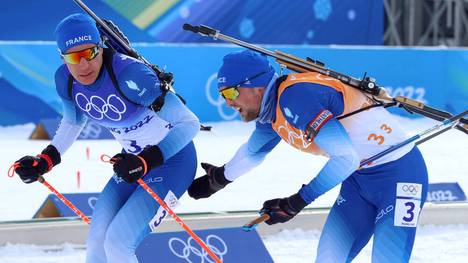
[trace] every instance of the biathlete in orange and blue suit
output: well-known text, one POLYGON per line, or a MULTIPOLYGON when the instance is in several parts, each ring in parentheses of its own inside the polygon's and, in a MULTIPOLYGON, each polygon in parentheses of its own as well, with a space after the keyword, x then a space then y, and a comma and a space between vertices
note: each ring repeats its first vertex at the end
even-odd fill
POLYGON ((370 96, 335 79, 313 72, 287 75, 279 78, 265 56, 249 51, 226 54, 218 74, 218 87, 227 104, 238 110, 244 122, 256 120, 256 128, 246 143, 240 147, 232 159, 221 167, 203 163, 207 174, 195 180, 189 188, 189 195, 196 199, 208 197, 261 163, 265 157, 282 139, 295 148, 308 153, 327 156, 329 160, 317 175, 309 182, 301 187, 298 192, 288 197, 265 201, 260 212, 269 214, 268 224, 284 223, 292 218, 305 207, 323 194, 341 183, 340 193, 330 212, 322 233, 318 247, 316 262, 349 262, 355 257, 374 235, 372 262, 408 262, 412 251, 419 215, 426 198, 428 178, 425 163, 421 154, 415 144, 410 144, 382 157, 360 168, 360 162, 406 139, 405 133, 394 116, 381 107, 375 107, 353 114, 358 110, 376 103, 370 96))

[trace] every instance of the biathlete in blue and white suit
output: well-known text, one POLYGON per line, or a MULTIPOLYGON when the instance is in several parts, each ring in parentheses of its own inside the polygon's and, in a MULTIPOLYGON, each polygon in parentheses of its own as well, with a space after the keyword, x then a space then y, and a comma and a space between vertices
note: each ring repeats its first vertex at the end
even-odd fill
POLYGON ((18 161, 19 165, 16 171, 24 182, 29 183, 36 181, 40 175, 50 171, 52 167, 60 163, 61 157, 77 138, 87 120, 91 120, 109 129, 116 139, 123 146, 123 151, 112 158, 115 162, 113 166, 115 174, 109 181, 100 195, 94 211, 87 243, 86 263, 123 263, 138 262, 134 252, 141 240, 157 227, 166 213, 150 195, 135 182, 141 177, 160 196, 169 204, 174 203, 186 190, 195 177, 197 160, 195 150, 192 140, 199 130, 200 125, 196 116, 171 92, 167 93, 162 108, 156 112, 148 108, 161 94, 160 83, 153 70, 136 59, 104 49, 101 45, 101 38, 94 21, 85 14, 74 14, 67 17, 58 24, 55 33, 57 42, 64 64, 56 72, 55 78, 57 91, 63 102, 63 119, 50 145, 38 156, 25 156, 18 161), (106 61, 110 61, 118 87, 113 84, 110 73, 105 65, 106 61))
POLYGON ((428 178, 425 163, 418 149, 413 145, 408 145, 386 155, 370 164, 360 168, 360 161, 370 157, 407 138, 394 117, 381 107, 374 107, 352 115, 357 110, 375 103, 369 96, 332 78, 313 72, 289 75, 278 78, 265 56, 249 51, 226 54, 218 74, 218 87, 228 106, 236 108, 245 122, 256 120, 256 128, 246 143, 240 147, 234 157, 222 167, 204 163, 205 175, 195 180, 189 188, 189 195, 196 199, 208 197, 261 163, 265 157, 282 139, 292 146, 307 153, 327 155, 329 160, 316 176, 291 196, 265 201, 260 212, 269 214, 268 224, 283 223, 291 219, 305 207, 323 194, 341 183, 340 193, 331 210, 321 235, 318 247, 316 262, 350 262, 374 235, 372 262, 408 262, 413 246, 419 214, 426 198, 428 178))

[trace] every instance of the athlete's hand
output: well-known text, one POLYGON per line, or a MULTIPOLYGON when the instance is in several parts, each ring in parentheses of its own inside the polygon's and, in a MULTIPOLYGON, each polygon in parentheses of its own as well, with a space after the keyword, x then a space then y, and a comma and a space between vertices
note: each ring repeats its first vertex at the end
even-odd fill
POLYGON ((112 157, 111 161, 113 164, 113 169, 116 175, 128 183, 133 183, 142 177, 147 173, 147 165, 145 160, 141 157, 137 155, 125 153, 119 153, 112 157))
POLYGON ((265 222, 269 225, 287 222, 300 212, 303 208, 307 206, 307 204, 298 193, 286 198, 280 198, 269 200, 264 202, 263 207, 260 211, 261 214, 267 214, 271 217, 265 222))
POLYGON ((25 156, 15 162, 16 167, 15 171, 19 176, 24 183, 31 183, 37 181, 39 177, 52 169, 52 167, 60 163, 61 159, 60 154, 54 146, 48 145, 42 152, 42 153, 36 156, 25 156))
POLYGON ((37 181, 40 175, 42 175, 48 171, 49 167, 47 161, 43 158, 32 156, 25 156, 15 162, 18 165, 15 171, 19 176, 23 182, 28 184, 37 181))
POLYGON ((195 199, 206 198, 210 197, 210 196, 223 188, 232 181, 225 179, 224 170, 224 166, 219 167, 206 163, 201 163, 202 168, 205 170, 206 174, 194 180, 188 189, 189 196, 195 199))

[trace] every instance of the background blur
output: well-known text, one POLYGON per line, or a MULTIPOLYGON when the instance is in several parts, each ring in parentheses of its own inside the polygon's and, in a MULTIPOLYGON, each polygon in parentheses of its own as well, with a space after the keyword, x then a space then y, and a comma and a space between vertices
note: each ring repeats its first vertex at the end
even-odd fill
MULTIPOLYGON (((186 98, 189 106, 204 122, 238 119, 237 113, 225 107, 215 91, 216 72, 224 54, 240 48, 182 30, 182 23, 203 24, 218 29, 223 33, 245 41, 262 45, 273 50, 281 50, 303 58, 308 57, 322 61, 330 68, 360 78, 366 72, 389 90, 392 95, 402 95, 422 101, 451 112, 458 112, 466 107, 468 99, 468 76, 463 74, 468 66, 468 51, 463 48, 455 48, 468 45, 466 1, 396 0, 355 0, 351 1, 329 0, 255 1, 225 0, 142 0, 138 1, 94 0, 84 2, 101 17, 114 21, 122 30, 147 60, 175 74, 175 89, 186 98)), ((72 13, 81 11, 73 1, 40 0, 34 1, 19 0, 2 3, 0 42, 0 95, 4 102, 0 106, 0 125, 39 123, 42 119, 58 118, 61 112, 61 105, 54 86, 54 72, 61 63, 53 37, 54 28, 62 18, 72 13)))

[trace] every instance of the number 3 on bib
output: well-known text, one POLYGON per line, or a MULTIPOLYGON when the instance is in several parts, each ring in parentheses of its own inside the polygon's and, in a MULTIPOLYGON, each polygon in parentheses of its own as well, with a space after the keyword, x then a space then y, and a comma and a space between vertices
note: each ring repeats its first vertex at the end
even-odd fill
POLYGON ((421 201, 417 200, 401 199, 399 197, 396 201, 396 205, 394 221, 394 226, 411 227, 416 227, 418 220, 420 212, 420 207, 421 201))

